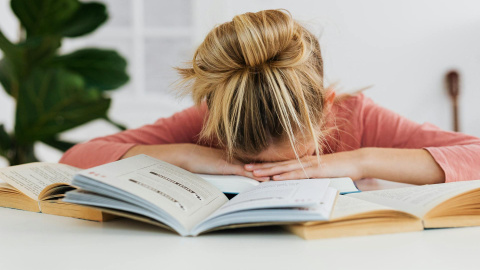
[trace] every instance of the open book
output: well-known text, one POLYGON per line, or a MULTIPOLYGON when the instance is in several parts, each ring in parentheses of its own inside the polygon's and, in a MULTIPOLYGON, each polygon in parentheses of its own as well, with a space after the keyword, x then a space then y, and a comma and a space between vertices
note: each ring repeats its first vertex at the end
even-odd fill
POLYGON ((385 190, 371 191, 339 196, 330 220, 322 222, 310 222, 299 225, 293 225, 286 227, 291 231, 306 239, 365 235, 423 230, 425 228, 435 228, 480 226, 480 180, 437 184, 385 190))
MULTIPOLYGON (((242 192, 260 184, 260 182, 250 178, 242 176, 232 175, 218 175, 196 174, 206 180, 215 186, 219 189, 226 194, 238 194, 242 192)), ((330 182, 329 187, 337 189, 340 195, 360 192, 355 185, 351 178, 344 177, 342 178, 323 178, 320 180, 327 180, 330 182)))
POLYGON ((241 193, 229 201, 225 195, 214 186, 198 176, 180 168, 145 155, 136 156, 82 171, 75 175, 73 185, 81 189, 68 192, 64 200, 67 202, 91 206, 110 213, 150 223, 173 230, 183 236, 194 236, 212 230, 235 227, 293 223, 303 221, 328 220, 338 192, 334 189, 328 187, 328 181, 306 180, 275 182, 265 182, 241 193))
POLYGON ((48 163, 38 162, 4 168, 0 168, 0 207, 5 207, 19 209, 29 211, 84 219, 98 221, 104 221, 113 218, 112 215, 103 213, 98 210, 68 203, 61 201, 65 192, 74 189, 70 184, 75 173, 81 169, 62 164, 48 163))

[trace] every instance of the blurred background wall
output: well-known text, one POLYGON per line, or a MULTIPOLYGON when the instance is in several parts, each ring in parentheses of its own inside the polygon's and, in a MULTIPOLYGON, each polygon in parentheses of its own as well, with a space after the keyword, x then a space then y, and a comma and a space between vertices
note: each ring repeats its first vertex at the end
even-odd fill
MULTIPOLYGON (((418 122, 430 122, 444 129, 452 129, 451 106, 444 82, 444 74, 451 69, 458 69, 461 77, 460 118, 461 132, 480 137, 480 2, 472 0, 416 0, 394 1, 368 0, 359 1, 351 0, 330 1, 326 0, 174 0, 105 0, 110 14, 110 21, 92 35, 79 40, 68 40, 64 45, 64 53, 79 47, 92 46, 115 48, 129 59, 129 72, 132 78, 128 85, 113 95, 114 100, 110 114, 112 118, 134 128, 154 121, 160 117, 165 117, 192 104, 189 99, 178 99, 170 86, 177 78, 171 68, 191 59, 196 46, 200 44, 209 30, 217 24, 231 20, 235 14, 258 11, 264 9, 285 8, 319 37, 325 61, 326 83, 339 83, 342 92, 350 92, 373 84, 365 93, 378 103, 418 122)), ((115 132, 110 126, 98 121, 66 133, 63 139, 81 141, 115 132)), ((10 39, 16 40, 18 33, 18 24, 10 9, 8 0, 0 0, 0 27, 10 39)), ((7 128, 11 130, 14 111, 13 103, 4 92, 0 90, 0 123, 6 123, 7 128)), ((46 161, 57 161, 62 154, 43 145, 37 145, 39 159, 46 161)), ((0 158, 0 167, 5 164, 0 158)))

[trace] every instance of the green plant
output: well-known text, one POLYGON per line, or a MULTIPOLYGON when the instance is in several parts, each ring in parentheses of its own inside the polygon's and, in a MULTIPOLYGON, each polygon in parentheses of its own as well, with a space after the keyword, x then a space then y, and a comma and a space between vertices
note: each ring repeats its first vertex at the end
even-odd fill
POLYGON ((109 119, 107 115, 111 100, 108 96, 107 90, 113 90, 126 83, 129 78, 126 72, 126 60, 115 51, 94 48, 82 49, 66 55, 58 54, 63 38, 75 38, 92 32, 105 22, 108 17, 105 5, 93 2, 83 3, 76 0, 11 0, 11 7, 21 24, 23 34, 18 43, 11 43, 0 29, 0 48, 3 52, 3 57, 0 61, 0 82, 6 91, 16 102, 15 126, 13 131, 7 132, 4 125, 0 125, 0 155, 6 157, 11 165, 36 161, 33 145, 37 142, 41 142, 65 152, 73 143, 60 140, 59 134, 95 119, 103 119, 120 128, 124 127, 109 119))

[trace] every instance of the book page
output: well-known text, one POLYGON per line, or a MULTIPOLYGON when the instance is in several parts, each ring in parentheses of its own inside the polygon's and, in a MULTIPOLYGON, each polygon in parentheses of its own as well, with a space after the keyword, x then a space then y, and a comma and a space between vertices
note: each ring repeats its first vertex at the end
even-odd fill
POLYGON ((339 219, 350 216, 374 211, 383 210, 392 210, 392 208, 384 206, 370 202, 362 200, 347 196, 342 195, 338 197, 331 217, 332 220, 339 219))
POLYGON ((330 184, 329 186, 336 189, 341 193, 339 194, 346 194, 355 192, 359 192, 359 191, 355 185, 351 178, 345 177, 341 178, 329 178, 330 180, 330 184))
POLYGON ((29 197, 35 200, 39 200, 40 193, 48 186, 52 184, 59 183, 71 184, 74 174, 81 169, 79 169, 68 165, 62 164, 38 162, 39 163, 32 163, 8 167, 0 169, 0 180, 3 180, 29 197))
MULTIPOLYGON (((229 201, 222 192, 206 181, 199 177, 187 171, 175 166, 146 155, 139 155, 82 171, 78 174, 109 185, 127 192, 150 203, 163 210, 172 216, 188 230, 205 218, 226 202, 229 201)), ((119 198, 124 200, 128 200, 128 198, 119 198)), ((100 190, 96 191, 101 194, 100 190)))
POLYGON ((1 180, 0 181, 0 189, 3 189, 16 190, 14 187, 5 182, 1 180))
POLYGON ((216 175, 200 174, 196 174, 206 180, 213 185, 222 191, 223 193, 236 194, 240 193, 260 184, 260 182, 253 179, 242 176, 232 175, 216 175))
MULTIPOLYGON (((260 184, 260 182, 250 178, 242 176, 232 175, 218 175, 196 174, 206 180, 212 184, 225 193, 236 194, 241 193, 248 190, 252 187, 260 184)), ((326 180, 330 182, 329 186, 338 190, 341 194, 345 194, 355 192, 359 192, 351 178, 345 177, 343 178, 317 178, 316 180, 322 181, 326 180)))
POLYGON ((261 184, 239 194, 220 208, 213 216, 218 216, 227 213, 238 211, 262 208, 300 207, 304 207, 321 203, 325 196, 330 181, 320 181, 313 179, 305 179, 303 180, 275 181, 262 182, 261 184))
POLYGON ((429 211, 442 202, 457 195, 472 189, 480 188, 480 180, 469 181, 417 186, 412 187, 364 192, 345 195, 348 196, 387 206, 409 213, 421 218, 429 211))

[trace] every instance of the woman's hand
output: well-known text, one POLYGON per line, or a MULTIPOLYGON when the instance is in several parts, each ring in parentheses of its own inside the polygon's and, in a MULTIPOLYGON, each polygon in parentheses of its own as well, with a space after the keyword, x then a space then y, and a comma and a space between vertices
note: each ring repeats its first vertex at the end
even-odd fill
POLYGON ((297 159, 280 162, 253 164, 246 164, 244 169, 253 173, 254 177, 272 177, 273 180, 284 180, 310 178, 349 177, 355 180, 363 178, 375 178, 411 184, 430 184, 441 183, 445 181, 445 173, 429 152, 423 149, 404 149, 382 148, 361 148, 356 150, 324 155, 320 155, 320 163, 317 163, 317 156, 308 156, 301 158, 301 165, 297 159))
POLYGON ((186 157, 179 166, 191 172, 198 173, 209 174, 232 175, 238 175, 248 177, 260 181, 265 181, 269 179, 269 177, 257 177, 253 175, 253 173, 244 169, 244 164, 238 160, 234 159, 230 162, 227 160, 225 151, 219 149, 195 145, 191 144, 182 151, 186 157))
POLYGON ((272 180, 286 180, 312 178, 351 177, 354 181, 363 178, 362 165, 359 149, 354 151, 342 152, 320 156, 320 163, 318 163, 317 156, 306 156, 301 158, 300 161, 296 159, 280 162, 249 164, 245 164, 245 170, 252 172, 255 177, 271 177, 272 180))
POLYGON ((126 158, 132 156, 140 154, 145 154, 167 162, 182 168, 194 173, 209 174, 232 175, 238 175, 248 177, 260 181, 265 181, 269 179, 269 177, 255 177, 251 171, 244 170, 244 163, 234 159, 230 162, 227 160, 225 151, 219 149, 201 146, 193 144, 171 144, 167 145, 139 145, 130 149, 122 158, 126 158))

